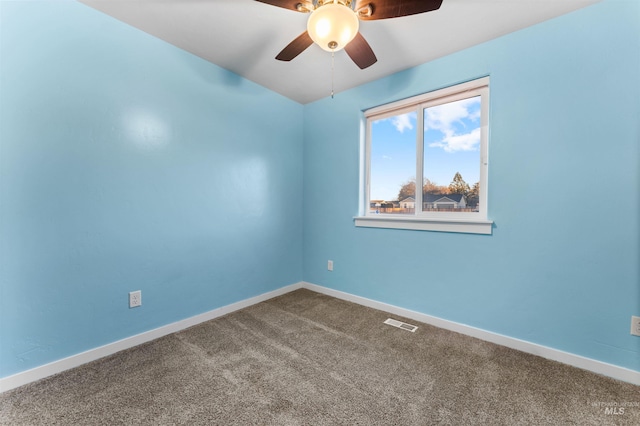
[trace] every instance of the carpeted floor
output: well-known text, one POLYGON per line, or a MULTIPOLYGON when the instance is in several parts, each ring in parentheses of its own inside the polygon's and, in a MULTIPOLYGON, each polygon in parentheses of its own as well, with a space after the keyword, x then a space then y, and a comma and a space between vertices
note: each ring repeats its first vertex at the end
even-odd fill
POLYGON ((391 315, 306 290, 299 290, 0 395, 0 425, 190 424, 209 425, 536 425, 577 425, 640 424, 640 388, 636 386, 410 320, 420 328, 414 333, 382 324, 391 315))

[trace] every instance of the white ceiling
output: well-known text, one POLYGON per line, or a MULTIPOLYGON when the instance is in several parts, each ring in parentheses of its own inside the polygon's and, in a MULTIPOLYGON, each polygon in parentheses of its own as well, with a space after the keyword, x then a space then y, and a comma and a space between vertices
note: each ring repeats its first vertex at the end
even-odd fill
MULTIPOLYGON (((331 88, 331 55, 314 44, 291 62, 276 61, 275 57, 287 44, 305 30, 308 15, 250 0, 80 0, 81 2, 272 90, 303 104, 329 96, 331 88)), ((360 30, 376 54, 379 62, 361 71, 342 50, 335 55, 335 89, 336 93, 426 62, 597 2, 601 0, 444 0, 441 8, 437 11, 400 18, 372 21, 361 21, 360 30)))

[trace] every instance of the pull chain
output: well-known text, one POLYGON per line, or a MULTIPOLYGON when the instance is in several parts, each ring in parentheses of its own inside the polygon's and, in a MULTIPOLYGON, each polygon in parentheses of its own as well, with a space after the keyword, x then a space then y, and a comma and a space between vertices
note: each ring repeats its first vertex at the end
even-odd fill
POLYGON ((331 57, 331 97, 333 100, 334 96, 334 56, 335 52, 333 51, 332 50, 331 57))

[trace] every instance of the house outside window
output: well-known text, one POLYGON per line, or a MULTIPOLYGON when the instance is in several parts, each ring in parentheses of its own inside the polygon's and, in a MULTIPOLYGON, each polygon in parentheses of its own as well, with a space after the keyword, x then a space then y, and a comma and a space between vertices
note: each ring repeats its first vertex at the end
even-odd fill
POLYGON ((355 218, 356 226, 480 233, 491 234, 492 222, 487 219, 487 192, 489 109, 489 78, 485 77, 365 111, 366 131, 364 155, 363 188, 365 202, 359 216, 355 218), (381 205, 394 206, 386 209, 373 208, 370 199, 381 205))

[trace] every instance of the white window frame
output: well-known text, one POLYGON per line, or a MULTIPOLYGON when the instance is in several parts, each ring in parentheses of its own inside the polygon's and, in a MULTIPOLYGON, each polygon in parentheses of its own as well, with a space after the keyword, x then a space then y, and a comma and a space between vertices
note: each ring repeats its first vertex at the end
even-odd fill
POLYGON ((361 187, 364 203, 360 211, 360 215, 354 218, 356 227, 370 227, 484 234, 491 234, 493 222, 487 218, 488 206, 488 162, 489 116, 489 77, 485 77, 366 110, 364 114, 366 122, 364 152, 364 172, 361 187), (423 196, 419 182, 423 182, 424 140, 424 109, 443 104, 480 95, 481 98, 480 180, 479 212, 422 212, 423 196), (413 111, 417 112, 416 169, 416 178, 415 211, 414 215, 402 214, 372 214, 369 208, 370 202, 371 126, 374 121, 413 111))

